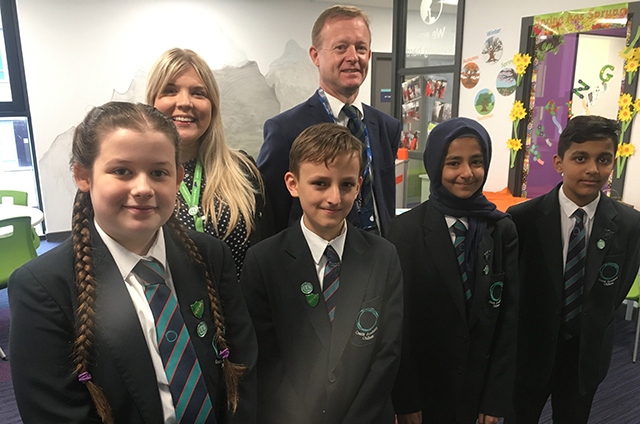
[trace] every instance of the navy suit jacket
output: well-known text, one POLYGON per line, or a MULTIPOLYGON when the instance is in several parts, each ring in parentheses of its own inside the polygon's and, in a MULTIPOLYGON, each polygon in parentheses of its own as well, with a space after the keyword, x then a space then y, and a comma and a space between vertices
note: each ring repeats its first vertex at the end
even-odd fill
POLYGON ((400 358, 402 314, 402 279, 398 258, 394 247, 384 239, 349 226, 341 263, 340 284, 334 322, 329 321, 313 258, 298 222, 291 227, 249 249, 241 277, 241 283, 258 338, 258 413, 260 423, 269 424, 295 423, 316 424, 394 424, 394 415, 390 396, 391 384, 395 377, 400 358), (319 298, 317 305, 311 307, 301 289, 303 282, 310 282, 319 298))
MULTIPOLYGON (((560 207, 558 197, 559 184, 555 189, 544 195, 512 207, 508 209, 517 227, 519 239, 519 269, 521 281, 521 297, 518 342, 517 383, 535 387, 544 387, 548 382, 553 369, 562 319, 564 280, 564 266, 562 249, 560 207)), ((579 366, 579 383, 581 392, 594 391, 606 375, 609 367, 613 345, 615 311, 627 294, 636 276, 640 258, 640 212, 601 194, 588 243, 580 335, 579 366)))
POLYGON ((471 307, 467 317, 462 282, 455 252, 444 215, 428 201, 392 220, 388 238, 396 246, 401 262, 404 282, 405 306, 402 360, 392 395, 396 413, 403 414, 422 411, 424 423, 475 422, 479 413, 503 418, 511 404, 515 376, 518 293, 517 258, 517 239, 515 226, 509 217, 487 222, 486 232, 479 242, 475 262, 475 280, 471 307))
MULTIPOLYGON (((284 175, 289 169, 289 152, 294 140, 303 130, 312 125, 332 121, 321 102, 317 92, 305 102, 266 121, 264 125, 264 140, 257 160, 258 166, 264 178, 265 185, 273 204, 275 229, 277 233, 302 217, 302 211, 298 200, 291 197, 284 183, 284 175)), ((387 230, 390 219, 395 215, 395 160, 401 133, 401 126, 399 121, 368 105, 363 105, 364 121, 369 134, 372 154, 372 167, 374 179, 374 193, 383 235, 387 230)), ((355 225, 359 226, 355 205, 347 220, 355 225)))
MULTIPOLYGON (((77 290, 74 282, 72 242, 69 238, 53 250, 29 262, 12 274, 8 287, 11 310, 11 368, 17 404, 24 423, 62 422, 69 423, 100 423, 87 389, 76 377, 72 358, 77 290)), ((212 345, 214 332, 204 275, 206 267, 193 264, 186 253, 165 229, 166 251, 178 301, 207 385, 218 422, 255 423, 256 376, 255 367, 257 346, 255 335, 237 279, 231 252, 224 243, 210 236, 193 232, 189 233, 196 243, 214 282, 223 310, 231 361, 248 367, 240 385, 240 402, 235 416, 228 412, 226 406, 226 392, 221 366, 215 364, 215 353, 212 345), (189 306, 197 300, 204 300, 205 310, 201 319, 195 317, 189 306), (196 326, 203 320, 210 329, 203 338, 196 336, 196 326)), ((92 228, 92 238, 95 278, 97 283, 93 359, 89 369, 94 381, 103 391, 112 409, 116 423, 163 423, 163 414, 155 372, 133 303, 115 262, 99 235, 92 228)))

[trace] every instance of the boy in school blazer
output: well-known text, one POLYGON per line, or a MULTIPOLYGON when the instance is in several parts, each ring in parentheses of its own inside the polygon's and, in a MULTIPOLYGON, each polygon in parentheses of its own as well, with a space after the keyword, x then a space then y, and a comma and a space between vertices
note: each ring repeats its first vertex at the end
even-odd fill
POLYGON ((477 122, 467 118, 455 118, 440 124, 430 133, 425 150, 424 161, 432 183, 429 200, 392 220, 388 238, 396 247, 400 258, 403 275, 405 300, 402 359, 392 396, 399 423, 441 423, 446 424, 491 423, 505 416, 510 406, 515 376, 515 354, 517 326, 518 289, 517 266, 517 235, 513 222, 482 195, 491 157, 491 140, 485 129, 477 122), (468 281, 473 282, 470 305, 466 302, 461 274, 450 230, 449 217, 468 220, 470 236, 465 237, 465 251, 475 259, 468 264, 475 272, 468 272, 468 281), (457 143, 470 141, 473 148, 456 149, 457 143))
POLYGON ((572 119, 560 136, 557 153, 554 158, 554 166, 563 176, 563 181, 547 194, 512 207, 508 210, 517 226, 519 238, 519 269, 521 281, 521 296, 518 337, 517 376, 514 404, 515 419, 506 422, 537 423, 547 398, 551 395, 554 423, 587 423, 595 391, 608 371, 612 352, 614 329, 614 313, 629 291, 638 270, 640 251, 640 213, 600 193, 613 168, 618 138, 618 123, 600 116, 579 116, 572 119), (576 327, 569 321, 565 322, 565 273, 565 262, 569 260, 568 245, 576 220, 573 214, 579 207, 585 211, 586 257, 576 327))
POLYGON ((303 211, 303 218, 289 228, 249 249, 241 277, 241 283, 258 338, 258 421, 262 423, 391 424, 395 421, 389 392, 399 364, 402 311, 402 290, 400 266, 394 247, 384 239, 358 229, 345 221, 359 188, 362 163, 361 144, 345 127, 327 123, 310 127, 301 133, 292 146, 289 172, 284 177, 291 195, 299 198, 303 211), (331 320, 323 292, 329 287, 325 280, 321 283, 326 261, 322 254, 327 245, 334 247, 340 257, 340 273, 334 319, 331 320))

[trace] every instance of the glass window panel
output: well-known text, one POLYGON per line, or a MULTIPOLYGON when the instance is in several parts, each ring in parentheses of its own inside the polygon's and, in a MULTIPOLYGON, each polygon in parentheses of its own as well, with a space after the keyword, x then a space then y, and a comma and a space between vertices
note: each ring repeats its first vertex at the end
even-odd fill
POLYGON ((452 89, 453 73, 444 73, 442 74, 427 74, 406 76, 402 85, 402 118, 403 128, 401 146, 409 150, 409 170, 407 180, 407 206, 411 207, 423 201, 428 196, 428 183, 426 179, 422 156, 429 131, 440 122, 451 118, 453 87, 452 89), (425 188, 427 192, 423 192, 425 188))
POLYGON ((432 66, 450 65, 454 64, 457 17, 457 0, 408 0, 406 44, 406 58, 405 67, 410 68, 432 66))
POLYGON ((12 94, 9 79, 9 74, 7 64, 7 58, 4 39, 4 32, 2 28, 2 22, 0 16, 0 102, 12 102, 12 94))

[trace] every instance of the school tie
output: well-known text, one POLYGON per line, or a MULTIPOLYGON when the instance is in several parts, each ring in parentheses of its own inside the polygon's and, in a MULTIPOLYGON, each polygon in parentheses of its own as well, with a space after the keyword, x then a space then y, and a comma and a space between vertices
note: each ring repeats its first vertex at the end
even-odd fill
POLYGON ((329 318, 332 323, 335 315, 335 311, 337 303, 337 297, 336 293, 339 287, 340 268, 340 260, 335 250, 331 245, 328 244, 323 255, 328 259, 324 269, 323 286, 323 294, 329 318))
POLYGON ((452 227, 455 237, 454 246, 460 271, 463 288, 465 303, 468 311, 470 309, 471 303, 472 293, 469 285, 467 271, 466 272, 465 253, 465 242, 467 230, 466 226, 459 220, 457 220, 452 227))
POLYGON ((145 286, 145 294, 155 319, 156 332, 159 350, 163 363, 175 409, 176 418, 178 423, 215 423, 215 418, 212 412, 212 406, 206 385, 203 378, 199 363, 181 314, 175 296, 165 282, 163 267, 158 262, 141 259, 135 267, 133 271, 145 286))
POLYGON ((582 307, 582 300, 584 285, 584 281, 586 257, 586 232, 584 224, 585 213, 584 210, 579 208, 572 215, 575 219, 575 224, 570 235, 564 277, 564 292, 563 305, 564 335, 566 340, 579 334, 580 326, 580 315, 582 307))
POLYGON ((357 108, 352 105, 344 105, 343 110, 348 119, 347 127, 356 138, 360 139, 363 144, 363 163, 365 164, 362 183, 360 191, 360 199, 359 210, 362 215, 360 217, 361 223, 361 227, 368 230, 379 234, 375 220, 373 200, 373 183, 371 171, 371 163, 369 163, 369 155, 366 151, 371 150, 365 135, 365 126, 362 120, 359 118, 357 108), (367 224, 362 224, 363 219, 367 224))

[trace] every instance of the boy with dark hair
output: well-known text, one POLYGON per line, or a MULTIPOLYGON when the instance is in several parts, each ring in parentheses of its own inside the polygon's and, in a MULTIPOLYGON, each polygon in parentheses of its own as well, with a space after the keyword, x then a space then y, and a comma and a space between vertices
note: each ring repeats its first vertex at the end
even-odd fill
POLYGON ((579 116, 572 119, 560 136, 557 153, 554 157, 554 167, 563 177, 562 183, 545 195, 509 208, 519 236, 520 307, 518 336, 516 385, 514 397, 515 416, 505 422, 522 424, 537 423, 547 399, 551 394, 554 423, 587 423, 594 395, 609 368, 613 344, 614 314, 630 289, 638 270, 640 253, 640 213, 600 193, 612 172, 618 143, 619 127, 616 121, 597 116, 579 116))
POLYGON ((258 338, 258 415, 262 423, 316 423, 337 424, 370 423, 392 424, 395 418, 389 393, 399 365, 402 316, 402 281, 399 261, 394 246, 386 240, 356 228, 345 220, 357 195, 362 179, 362 144, 344 127, 333 124, 320 124, 308 128, 297 137, 291 148, 289 172, 285 174, 285 183, 292 196, 299 198, 303 211, 301 220, 282 232, 252 247, 248 252, 241 279, 241 283, 258 338))

